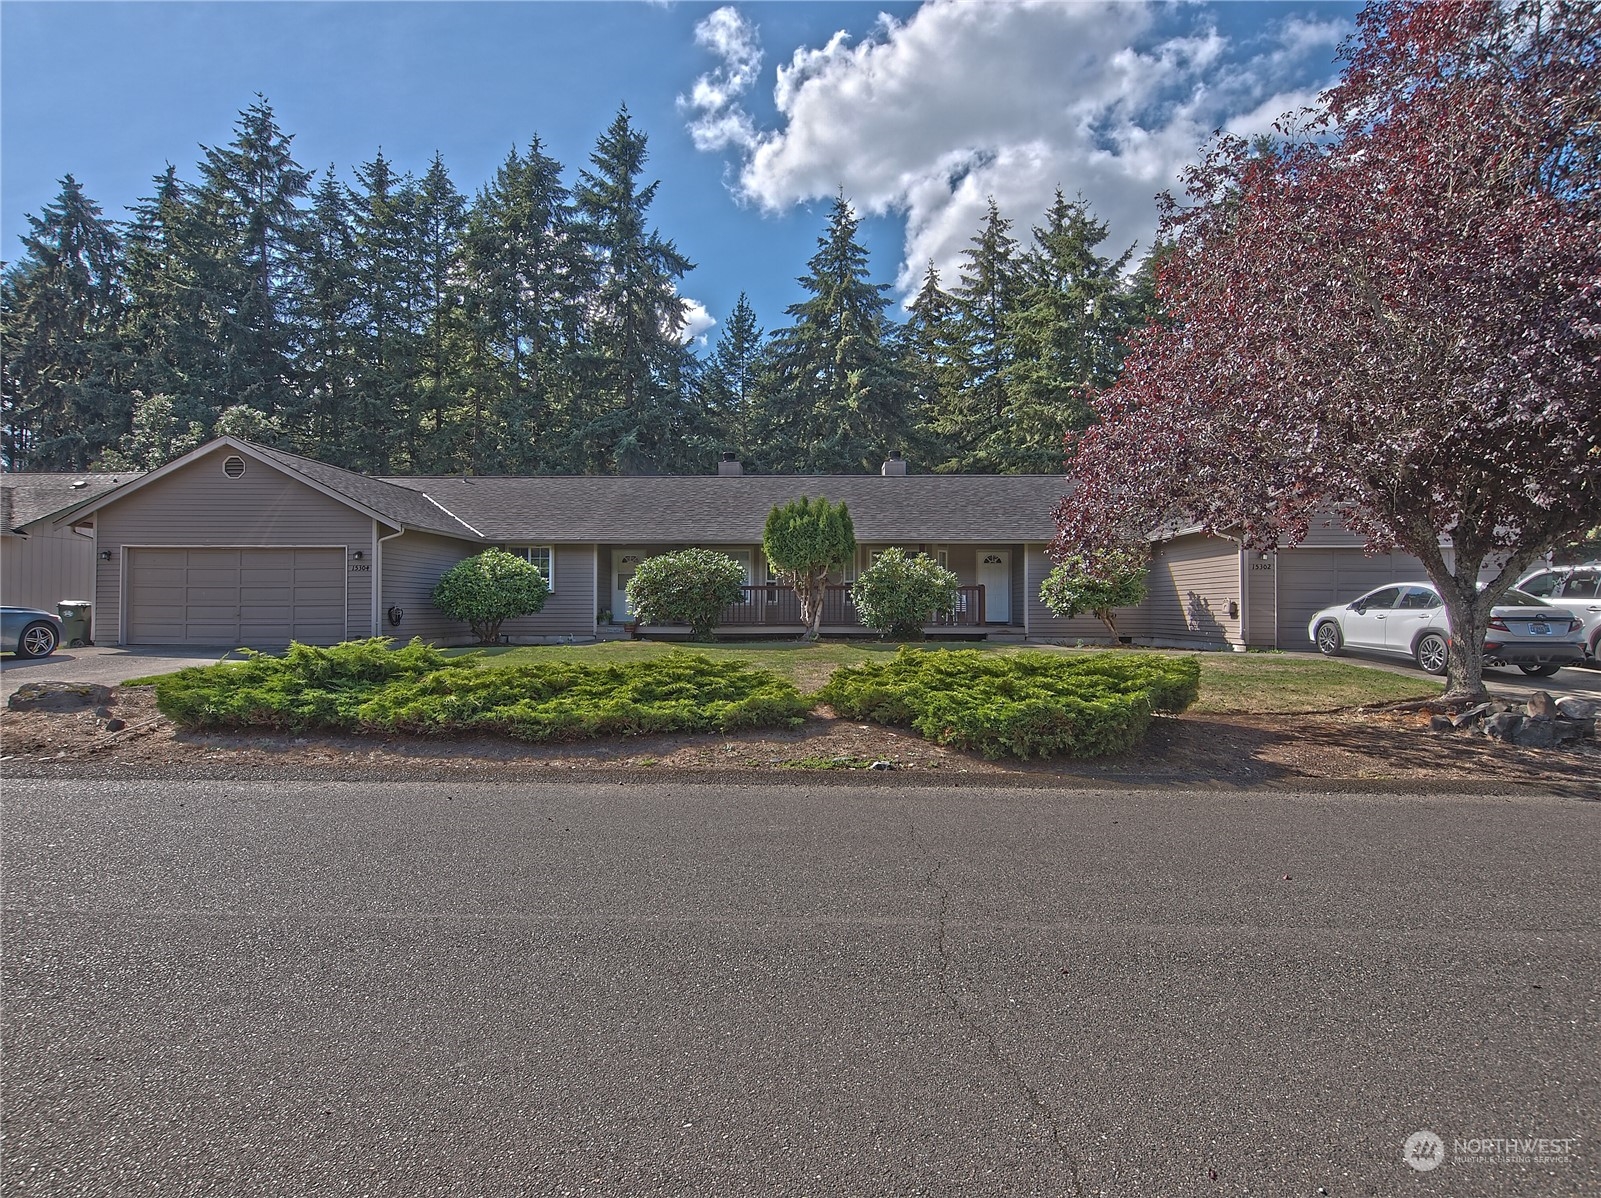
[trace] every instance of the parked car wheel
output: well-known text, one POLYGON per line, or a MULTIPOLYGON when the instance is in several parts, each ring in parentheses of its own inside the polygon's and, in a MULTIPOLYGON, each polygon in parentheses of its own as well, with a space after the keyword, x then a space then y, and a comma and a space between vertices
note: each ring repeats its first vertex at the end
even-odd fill
POLYGON ((28 625, 19 638, 17 649, 17 656, 31 658, 47 656, 57 648, 58 638, 55 628, 49 624, 41 621, 28 625))
POLYGON ((1446 638, 1438 633, 1427 633, 1417 641, 1414 651, 1414 656, 1419 667, 1427 673, 1438 675, 1446 673, 1449 649, 1446 638))
POLYGON ((1524 674, 1532 676, 1549 677, 1555 674, 1561 667, 1559 663, 1546 663, 1534 665, 1520 665, 1520 669, 1524 674))
POLYGON ((1319 652, 1326 656, 1337 656, 1343 651, 1343 639, 1340 629, 1337 624, 1330 620, 1319 625, 1316 630, 1316 646, 1319 652))

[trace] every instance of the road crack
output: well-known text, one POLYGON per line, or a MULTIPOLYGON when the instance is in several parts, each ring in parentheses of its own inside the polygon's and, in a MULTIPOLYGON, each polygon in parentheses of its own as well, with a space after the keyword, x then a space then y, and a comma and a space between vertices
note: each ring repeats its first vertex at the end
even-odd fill
POLYGON ((909 835, 914 847, 930 866, 921 881, 938 899, 936 943, 939 965, 935 983, 941 997, 957 1021, 967 1032, 970 1038, 982 1044, 988 1056, 1011 1083, 1017 1096, 1034 1112, 1035 1120, 1048 1130, 1052 1146, 1066 1169, 1073 1198, 1083 1198, 1084 1192, 1078 1163, 1064 1138, 1057 1110, 1043 1098, 1018 1065, 1003 1049, 997 1036, 988 1023, 980 1018, 978 1010, 965 1009, 952 983, 955 964, 948 937, 947 922, 950 905, 950 891, 939 879, 945 863, 920 839, 911 815, 903 809, 909 835))

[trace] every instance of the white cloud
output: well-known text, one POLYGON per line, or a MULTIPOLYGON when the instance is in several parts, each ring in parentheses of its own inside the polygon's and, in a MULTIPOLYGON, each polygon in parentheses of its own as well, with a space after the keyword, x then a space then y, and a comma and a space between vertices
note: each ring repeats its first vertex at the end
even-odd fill
POLYGON ((718 323, 701 302, 690 298, 684 299, 686 321, 679 333, 681 344, 705 344, 707 332, 718 323))
POLYGON ((1044 213, 1056 188, 1084 197, 1111 231, 1103 249, 1113 257, 1135 241, 1148 248, 1156 226, 1155 194, 1177 187, 1179 172, 1217 128, 1265 133, 1279 114, 1309 102, 1330 79, 1329 49, 1348 28, 1340 22, 1290 18, 1238 44, 1217 31, 1203 7, 1131 3, 1064 3, 1059 0, 930 0, 905 22, 882 16, 870 36, 855 42, 842 31, 817 48, 801 46, 777 69, 773 92, 779 127, 760 131, 738 102, 760 59, 753 29, 731 8, 720 9, 697 28, 697 40, 720 55, 724 65, 696 85, 691 128, 701 149, 737 149, 739 194, 771 212, 844 191, 865 214, 900 214, 907 224, 897 286, 912 291, 930 259, 949 283, 992 195, 1022 241, 1044 213))
POLYGON ((697 79, 689 95, 676 97, 679 112, 694 114, 689 126, 696 148, 705 151, 720 150, 731 145, 748 148, 756 144, 757 134, 751 118, 741 109, 739 101, 757 79, 762 57, 756 30, 731 6, 717 9, 696 25, 695 42, 719 57, 719 67, 697 79))

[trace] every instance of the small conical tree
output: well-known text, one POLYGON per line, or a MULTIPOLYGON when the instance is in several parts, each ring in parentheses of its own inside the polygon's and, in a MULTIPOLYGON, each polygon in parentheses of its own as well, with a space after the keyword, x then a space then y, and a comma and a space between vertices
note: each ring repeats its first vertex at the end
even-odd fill
POLYGON ((854 556, 856 544, 852 522, 845 504, 832 505, 826 498, 802 498, 771 509, 764 526, 763 551, 770 566, 795 590, 800 603, 804 640, 815 641, 818 637, 830 572, 841 570, 854 556))
POLYGON ((760 383, 765 334, 758 325, 755 312, 746 295, 742 291, 700 376, 699 389, 703 421, 718 447, 749 455, 755 448, 752 439, 752 410, 760 383))

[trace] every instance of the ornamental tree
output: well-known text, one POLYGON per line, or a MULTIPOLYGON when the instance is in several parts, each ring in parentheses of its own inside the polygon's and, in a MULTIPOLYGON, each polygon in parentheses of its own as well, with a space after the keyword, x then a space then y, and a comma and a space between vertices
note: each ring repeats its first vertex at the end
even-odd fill
POLYGON ((1492 604, 1539 555, 1597 523, 1601 510, 1601 6, 1556 0, 1511 3, 1378 0, 1361 13, 1357 35, 1342 48, 1345 70, 1322 111, 1281 127, 1281 141, 1250 144, 1224 136, 1186 176, 1188 203, 1165 199, 1162 234, 1174 243, 1158 283, 1171 323, 1142 332, 1118 384, 1094 403, 1099 425, 1069 439, 1071 492, 1060 508, 1054 554, 1099 554, 1176 521, 1234 535, 1253 548, 1300 541, 1314 520, 1340 518, 1376 551, 1397 548, 1416 556, 1443 597, 1452 631, 1448 695, 1482 695, 1483 639, 1492 604))
POLYGON ((1115 621, 1117 609, 1138 606, 1146 597, 1149 554, 1143 548, 1107 551, 1093 561, 1078 555, 1069 555, 1060 559, 1041 584, 1040 599, 1054 614, 1070 619, 1088 611, 1101 620, 1115 639, 1118 635, 1115 621))
POLYGON ((855 555, 856 543, 852 522, 844 502, 834 505, 821 496, 814 500, 804 496, 795 501, 772 508, 766 520, 763 539, 763 554, 787 585, 793 586, 799 600, 804 628, 802 640, 817 641, 829 573, 841 569, 855 555))
POLYGON ((507 619, 540 612, 549 596, 549 586, 542 570, 518 556, 498 548, 489 548, 480 554, 457 563, 441 577, 432 594, 433 605, 450 618, 467 622, 480 645, 498 642, 500 626, 507 619))
POLYGON ((923 627, 934 615, 948 615, 955 609, 959 583, 957 576, 925 554, 909 555, 901 548, 888 548, 879 554, 876 561, 851 585, 851 596, 863 624, 884 636, 896 639, 921 639, 923 627))
POLYGON ((744 600, 745 573, 741 564, 726 554, 700 547, 653 556, 640 563, 626 586, 629 609, 641 624, 688 624, 696 640, 711 640, 724 607, 744 600))

